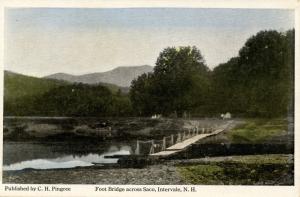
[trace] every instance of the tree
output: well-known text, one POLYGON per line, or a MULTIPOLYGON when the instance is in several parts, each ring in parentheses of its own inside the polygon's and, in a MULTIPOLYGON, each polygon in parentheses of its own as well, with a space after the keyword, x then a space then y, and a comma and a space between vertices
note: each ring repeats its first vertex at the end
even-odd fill
POLYGON ((293 31, 282 33, 275 31, 261 31, 247 40, 245 44, 241 49, 238 57, 232 59, 226 63, 220 65, 214 69, 213 74, 214 99, 215 105, 222 109, 252 116, 262 116, 267 117, 285 115, 293 97, 293 89, 294 45, 294 36, 293 31), (218 100, 218 98, 224 98, 218 100))
POLYGON ((92 85, 77 83, 79 84, 73 84, 61 86, 57 88, 52 89, 44 94, 36 100, 37 107, 40 109, 38 111, 43 114, 53 115, 68 116, 105 116, 110 115, 111 112, 109 110, 112 104, 113 100, 113 96, 109 89, 103 86, 99 85, 92 85))
POLYGON ((240 51, 240 70, 242 71, 241 76, 244 83, 249 101, 247 108, 248 112, 256 115, 277 116, 286 112, 289 98, 289 88, 291 79, 289 75, 290 66, 288 62, 289 58, 287 52, 290 50, 287 43, 286 34, 275 31, 261 31, 247 41, 244 47, 240 51))
POLYGON ((152 73, 148 73, 148 74, 145 73, 141 75, 138 78, 133 80, 131 84, 130 95, 130 99, 132 103, 133 107, 135 111, 135 114, 140 116, 143 115, 150 115, 155 112, 153 110, 155 107, 153 96, 151 93, 152 86, 153 74, 152 73))
POLYGON ((219 66, 215 67, 213 71, 211 81, 212 79, 211 97, 212 107, 212 111, 216 113, 223 113, 227 112, 242 113, 245 108, 245 101, 242 97, 243 91, 243 86, 239 83, 238 74, 238 64, 239 58, 235 57, 230 59, 227 63, 220 64, 219 66))
POLYGON ((198 107, 206 103, 209 85, 209 70, 205 63, 204 59, 199 50, 195 47, 191 47, 181 47, 177 48, 173 47, 169 47, 163 50, 159 55, 153 73, 143 75, 132 82, 130 94, 134 108, 142 114, 146 115, 156 113, 168 115, 175 113, 181 116, 184 111, 192 111, 198 107))

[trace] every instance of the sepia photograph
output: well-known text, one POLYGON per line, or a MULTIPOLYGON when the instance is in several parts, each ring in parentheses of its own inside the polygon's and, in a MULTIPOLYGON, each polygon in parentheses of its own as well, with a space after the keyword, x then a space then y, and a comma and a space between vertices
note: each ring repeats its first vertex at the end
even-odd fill
MULTIPOLYGON (((217 8, 163 7, 115 8, 41 7, 5 7, 4 12, 3 114, 2 184, 15 184, 144 185, 190 185, 189 190, 193 193, 193 185, 212 185, 295 186, 294 144, 295 86, 295 10, 280 8, 217 8)), ((156 187, 154 192, 180 190, 183 188, 165 188, 156 187)))

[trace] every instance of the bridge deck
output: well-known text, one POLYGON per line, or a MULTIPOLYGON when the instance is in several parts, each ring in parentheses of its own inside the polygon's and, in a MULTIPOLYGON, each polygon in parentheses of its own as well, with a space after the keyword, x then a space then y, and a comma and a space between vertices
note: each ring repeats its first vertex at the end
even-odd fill
POLYGON ((151 156, 169 156, 182 151, 186 149, 186 148, 190 146, 194 143, 200 140, 209 136, 216 135, 224 131, 232 122, 231 120, 230 122, 225 125, 219 129, 216 130, 211 133, 205 134, 200 134, 192 137, 167 148, 165 151, 158 152, 150 155, 151 156))
POLYGON ((210 135, 208 134, 201 134, 197 135, 191 138, 185 140, 179 143, 175 144, 172 146, 168 148, 167 149, 167 150, 180 149, 184 149, 188 146, 196 142, 201 139, 206 137, 210 135))

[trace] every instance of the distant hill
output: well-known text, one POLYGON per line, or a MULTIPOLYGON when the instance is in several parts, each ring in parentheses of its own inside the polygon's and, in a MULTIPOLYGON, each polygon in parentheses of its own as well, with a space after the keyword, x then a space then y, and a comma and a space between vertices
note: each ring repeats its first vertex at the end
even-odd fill
POLYGON ((46 76, 43 78, 53 79, 64 80, 70 82, 79 82, 89 84, 106 83, 110 84, 114 84, 121 87, 130 87, 131 81, 139 76, 139 75, 153 71, 153 67, 146 65, 142 66, 138 66, 120 67, 114 69, 110 71, 105 72, 93 73, 81 75, 72 75, 64 73, 58 73, 46 76))
POLYGON ((9 100, 10 102, 12 101, 23 97, 40 95, 48 91, 53 88, 58 87, 62 85, 68 84, 68 82, 55 80, 47 79, 43 79, 35 77, 32 77, 16 73, 9 71, 4 71, 4 100, 9 100))
MULTIPOLYGON (((4 71, 4 99, 12 100, 13 99, 17 99, 26 96, 31 96, 40 95, 48 91, 53 88, 63 85, 69 84, 74 81, 70 80, 60 80, 58 77, 57 79, 53 78, 41 78, 24 75, 9 71, 4 71)), ((102 85, 108 88, 114 93, 115 93, 120 89, 122 93, 127 93, 129 92, 129 88, 123 87, 118 87, 117 85, 105 83, 100 83, 100 85, 102 85)))

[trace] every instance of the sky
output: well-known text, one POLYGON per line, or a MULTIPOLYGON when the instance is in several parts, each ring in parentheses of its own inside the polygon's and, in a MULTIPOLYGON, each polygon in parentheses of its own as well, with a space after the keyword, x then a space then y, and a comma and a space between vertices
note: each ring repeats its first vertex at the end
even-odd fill
POLYGON ((159 53, 165 48, 171 46, 195 46, 201 51, 208 67, 212 69, 219 64, 227 61, 232 57, 237 56, 239 50, 249 37, 262 30, 271 30, 285 31, 294 27, 294 10, 266 9, 221 9, 187 8, 107 8, 103 9, 89 8, 10 8, 5 10, 5 30, 4 69, 28 75, 40 77, 58 72, 62 72, 76 75, 97 72, 104 72, 120 66, 128 66, 149 65, 154 66, 159 53))

